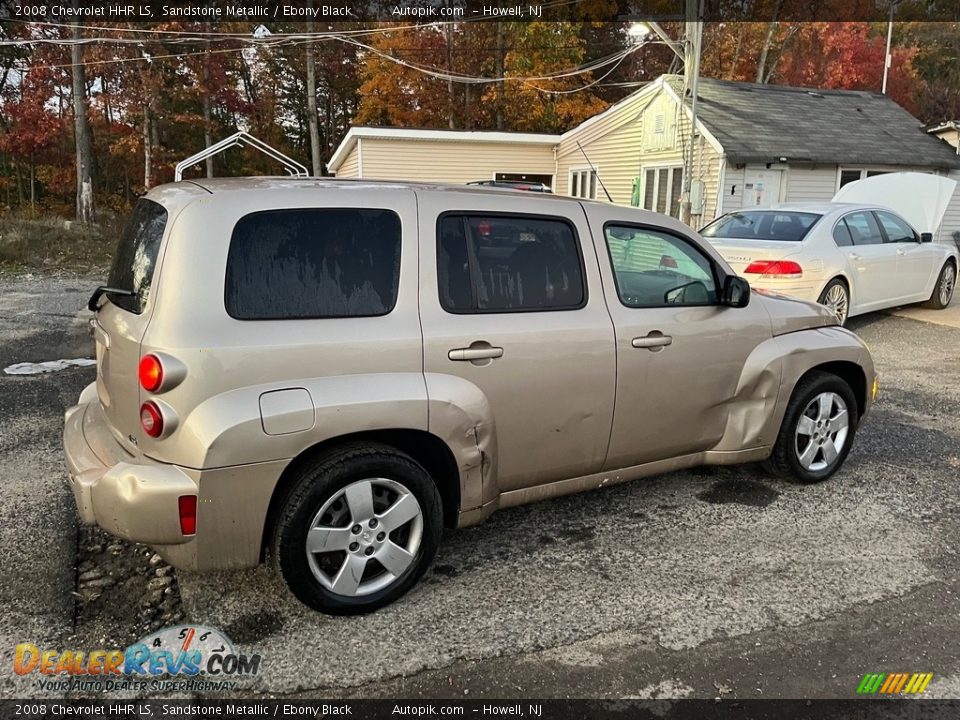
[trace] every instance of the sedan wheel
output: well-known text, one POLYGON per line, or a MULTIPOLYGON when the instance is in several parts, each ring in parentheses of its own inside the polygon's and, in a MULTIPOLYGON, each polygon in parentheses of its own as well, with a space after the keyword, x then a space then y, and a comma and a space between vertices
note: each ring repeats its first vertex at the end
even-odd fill
POLYGON ((843 282, 839 280, 833 280, 824 290, 819 299, 819 304, 823 305, 833 311, 837 317, 840 325, 844 325, 849 311, 849 294, 847 289, 843 282))
POLYGON ((955 290, 957 278, 957 269, 953 262, 949 261, 943 266, 930 298, 924 305, 936 309, 944 309, 950 304, 955 290))
POLYGON ((799 463, 804 469, 816 473, 827 471, 840 455, 845 446, 849 428, 849 416, 846 403, 838 394, 831 392, 823 392, 811 400, 801 415, 797 424, 795 434, 795 450, 799 463))

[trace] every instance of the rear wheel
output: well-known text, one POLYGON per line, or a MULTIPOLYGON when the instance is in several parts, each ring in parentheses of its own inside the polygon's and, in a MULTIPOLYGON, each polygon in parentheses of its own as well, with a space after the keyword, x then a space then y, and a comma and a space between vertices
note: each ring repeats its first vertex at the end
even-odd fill
POLYGON ((838 470, 850 451, 859 419, 856 399, 850 386, 838 376, 826 372, 814 371, 801 378, 791 398, 773 452, 764 465, 767 470, 777 475, 790 476, 804 483, 811 483, 825 480, 838 470))
POLYGON ((407 455, 385 445, 355 445, 339 449, 300 471, 280 508, 272 543, 272 558, 294 595, 311 608, 330 614, 357 614, 373 611, 398 599, 418 581, 435 555, 441 532, 441 501, 435 484, 425 470, 407 455))
POLYGON ((818 303, 832 310, 836 315, 841 326, 845 324, 849 311, 849 290, 845 282, 839 278, 835 278, 828 283, 818 299, 818 303))
POLYGON ((924 303, 925 306, 935 309, 945 309, 951 302, 956 285, 957 275, 957 270, 953 262, 948 261, 943 267, 936 283, 932 294, 929 300, 924 303))

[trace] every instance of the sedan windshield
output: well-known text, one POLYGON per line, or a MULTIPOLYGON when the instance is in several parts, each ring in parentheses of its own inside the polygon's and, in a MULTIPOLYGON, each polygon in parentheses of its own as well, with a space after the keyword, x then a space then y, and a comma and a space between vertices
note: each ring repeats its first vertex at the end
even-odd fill
POLYGON ((721 217, 703 229, 700 234, 709 238, 728 238, 773 241, 798 242, 802 240, 813 226, 822 216, 814 213, 776 210, 750 210, 730 213, 721 217))

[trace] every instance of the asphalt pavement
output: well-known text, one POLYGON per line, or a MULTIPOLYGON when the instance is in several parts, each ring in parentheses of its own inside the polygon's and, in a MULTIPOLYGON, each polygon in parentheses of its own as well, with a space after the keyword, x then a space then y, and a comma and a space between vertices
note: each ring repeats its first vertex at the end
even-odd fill
MULTIPOLYGON (((960 516, 960 328, 879 313, 849 323, 870 345, 881 377, 881 397, 860 431, 845 467, 828 483, 805 487, 766 477, 758 468, 701 468, 499 512, 480 527, 446 533, 439 556, 422 584, 396 605, 365 617, 329 618, 303 608, 267 569, 205 575, 177 573, 186 618, 220 628, 246 652, 263 655, 262 673, 242 687, 255 693, 377 697, 850 697, 866 672, 934 672, 928 695, 960 697, 960 588, 956 541, 960 516)), ((90 368, 73 368, 45 376, 0 376, 0 471, 2 499, 0 596, 10 611, 0 621, 0 693, 23 692, 22 679, 12 677, 8 657, 17 641, 38 640, 54 644, 76 632, 74 603, 76 527, 59 448, 60 415, 94 374, 90 368)), ((93 350, 83 328, 83 308, 92 280, 0 280, 0 369, 12 363, 89 356, 93 350)))

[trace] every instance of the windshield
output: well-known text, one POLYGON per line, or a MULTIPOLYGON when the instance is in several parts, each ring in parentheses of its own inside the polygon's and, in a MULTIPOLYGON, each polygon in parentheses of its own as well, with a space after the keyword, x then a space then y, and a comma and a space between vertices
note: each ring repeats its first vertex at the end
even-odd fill
POLYGON ((108 285, 112 288, 132 291, 132 295, 107 295, 116 306, 137 314, 142 313, 152 280, 155 265, 167 218, 167 211, 156 202, 141 198, 135 204, 130 218, 121 235, 109 275, 108 285))
POLYGON ((822 216, 814 213, 772 210, 758 210, 728 213, 703 229, 700 233, 705 237, 794 242, 802 241, 813 226, 822 216))

